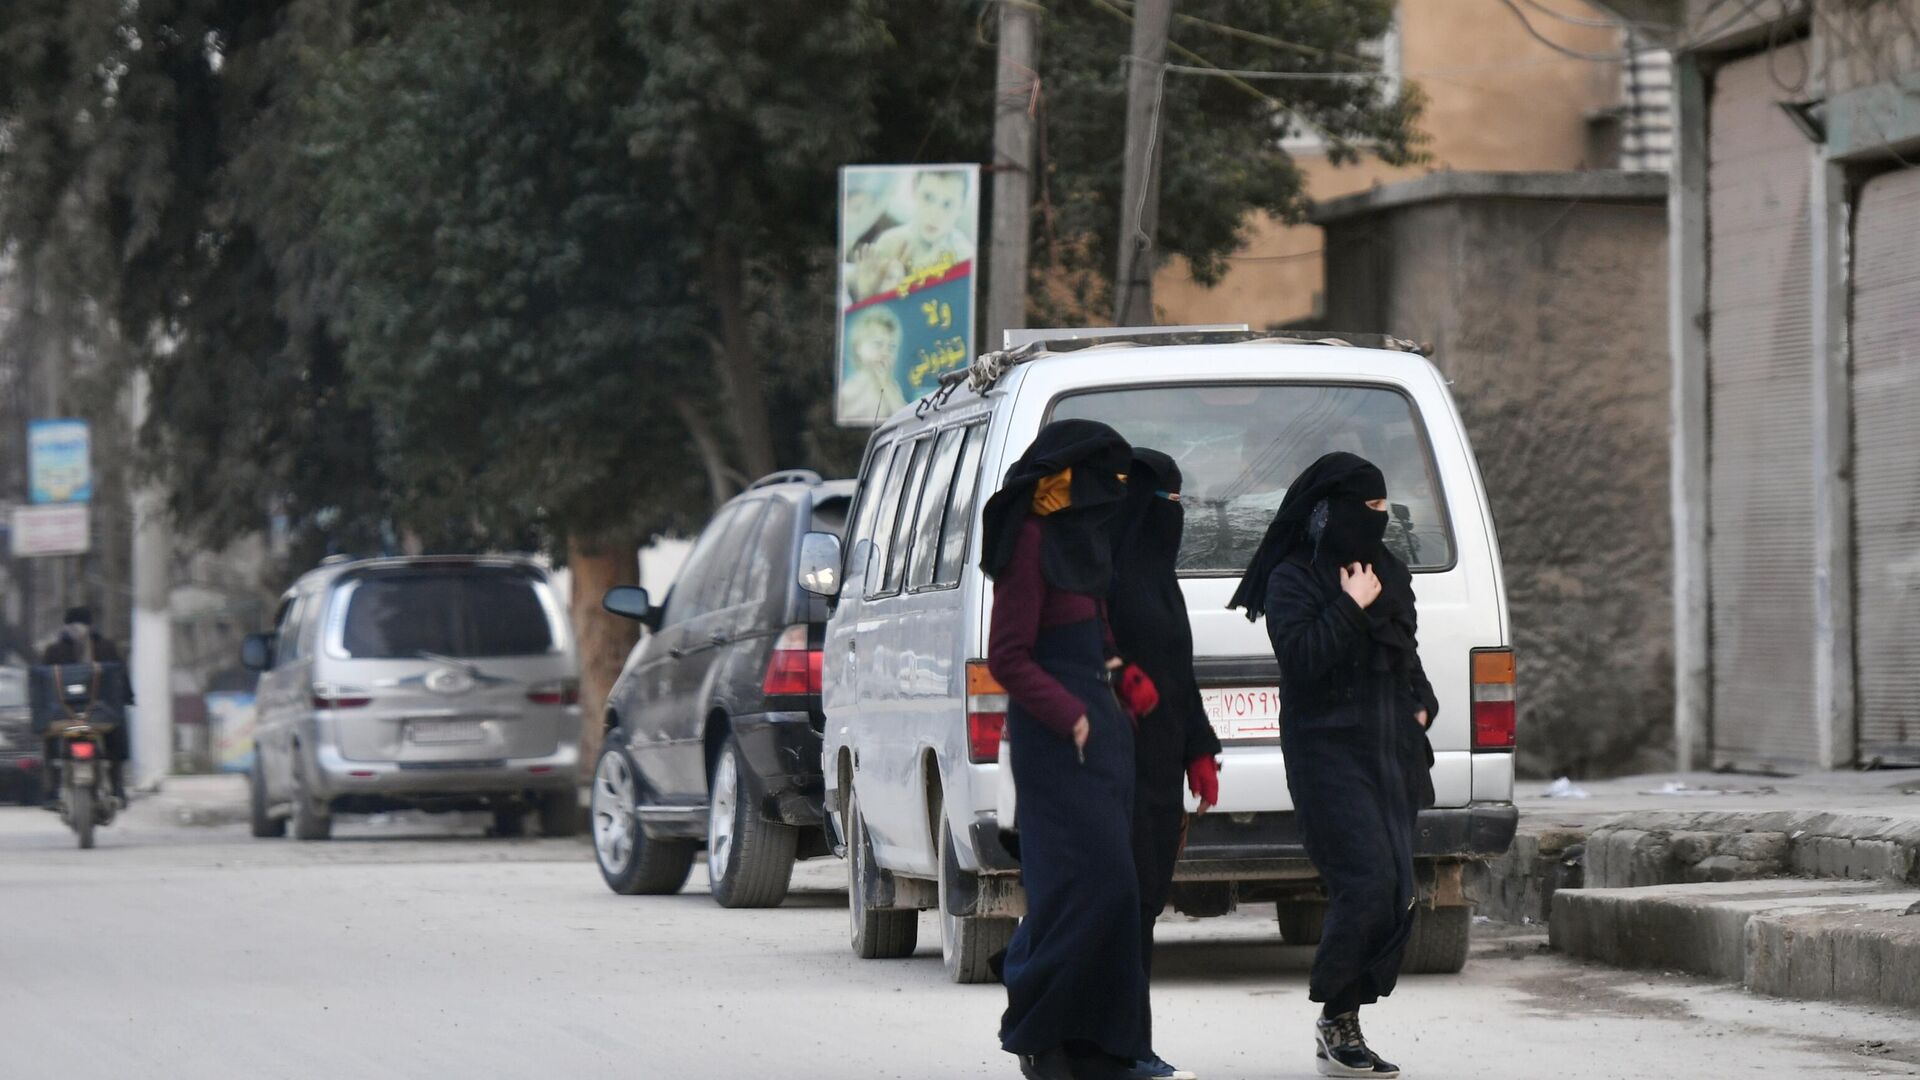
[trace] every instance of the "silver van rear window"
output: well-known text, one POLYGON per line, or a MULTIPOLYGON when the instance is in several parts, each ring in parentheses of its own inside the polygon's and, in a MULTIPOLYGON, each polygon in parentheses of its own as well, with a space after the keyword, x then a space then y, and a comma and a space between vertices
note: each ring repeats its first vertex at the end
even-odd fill
POLYGON ((344 583, 334 601, 334 654, 357 659, 418 658, 424 653, 463 658, 545 655, 555 649, 555 633, 533 577, 521 573, 481 570, 431 571, 377 573, 344 583))
POLYGON ((1241 574, 1285 495, 1286 485, 1317 457, 1338 449, 1358 454, 1377 464, 1385 475, 1393 511, 1386 542, 1414 569, 1439 570, 1453 565, 1453 544, 1428 441, 1409 397, 1389 388, 1297 383, 1237 384, 1217 383, 1155 386, 1079 392, 1058 400, 1051 419, 1084 418, 1107 422, 1132 444, 1160 450, 1175 458, 1183 474, 1184 535, 1178 565, 1187 574, 1241 574))

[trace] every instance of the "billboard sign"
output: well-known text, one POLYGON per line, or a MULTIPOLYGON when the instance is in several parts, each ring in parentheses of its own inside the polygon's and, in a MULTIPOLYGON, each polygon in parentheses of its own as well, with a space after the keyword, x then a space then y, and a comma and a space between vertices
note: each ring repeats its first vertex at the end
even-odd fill
POLYGON ((16 506, 12 509, 10 535, 12 556, 16 558, 72 555, 85 554, 89 549, 90 520, 88 506, 82 502, 58 505, 36 506, 16 506))
POLYGON ((943 374, 966 367, 973 355, 976 251, 979 233, 980 170, 977 164, 914 166, 851 166, 841 169, 840 197, 839 286, 835 419, 841 426, 872 427, 933 389, 943 374))
POLYGON ((69 419, 33 420, 28 425, 29 500, 35 504, 85 503, 90 501, 91 491, 89 427, 85 421, 69 419))

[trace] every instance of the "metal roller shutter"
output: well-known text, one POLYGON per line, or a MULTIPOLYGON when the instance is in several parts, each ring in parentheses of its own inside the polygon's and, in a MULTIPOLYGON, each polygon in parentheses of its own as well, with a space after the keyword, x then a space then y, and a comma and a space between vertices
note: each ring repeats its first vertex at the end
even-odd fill
POLYGON ((1812 416, 1810 145, 1774 103, 1780 97, 1764 53, 1727 64, 1715 72, 1708 131, 1708 284, 1709 502, 1713 757, 1717 765, 1802 765, 1819 760, 1814 714, 1812 416))
POLYGON ((1859 193, 1854 232, 1851 399, 1853 408, 1858 741, 1860 761, 1920 763, 1920 257, 1920 168, 1909 168, 1872 178, 1859 193))

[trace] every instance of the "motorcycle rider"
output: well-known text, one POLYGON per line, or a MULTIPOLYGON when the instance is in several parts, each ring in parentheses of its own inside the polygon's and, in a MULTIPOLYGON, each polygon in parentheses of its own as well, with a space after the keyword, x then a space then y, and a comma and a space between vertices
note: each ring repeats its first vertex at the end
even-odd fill
MULTIPOLYGON (((65 612, 61 635, 42 652, 41 663, 48 666, 102 663, 124 663, 123 655, 113 642, 93 629, 93 616, 90 607, 76 605, 65 612)), ((129 737, 123 726, 109 730, 104 738, 113 794, 124 803, 126 799, 122 768, 129 754, 129 737)), ((45 742, 43 759, 49 767, 44 799, 49 807, 58 806, 60 786, 52 772, 57 766, 59 750, 56 739, 49 738, 45 742)))

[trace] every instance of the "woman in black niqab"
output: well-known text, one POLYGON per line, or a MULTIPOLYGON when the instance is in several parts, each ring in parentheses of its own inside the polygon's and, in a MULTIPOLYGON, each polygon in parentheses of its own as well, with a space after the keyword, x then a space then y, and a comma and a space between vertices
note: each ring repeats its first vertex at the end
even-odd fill
POLYGON ((1329 894, 1325 920, 1310 979, 1309 997, 1324 1006, 1314 1036, 1323 1074, 1395 1076, 1398 1069, 1369 1050, 1359 1028, 1358 1009, 1392 993, 1412 928, 1418 891, 1411 857, 1417 812, 1434 801, 1425 729, 1439 709, 1417 652, 1417 624, 1410 572, 1382 543, 1388 519, 1385 480, 1378 468, 1357 455, 1333 452, 1315 461, 1290 487, 1229 606, 1244 608, 1251 620, 1263 616, 1281 673, 1282 739, 1287 777, 1300 837, 1329 894))

